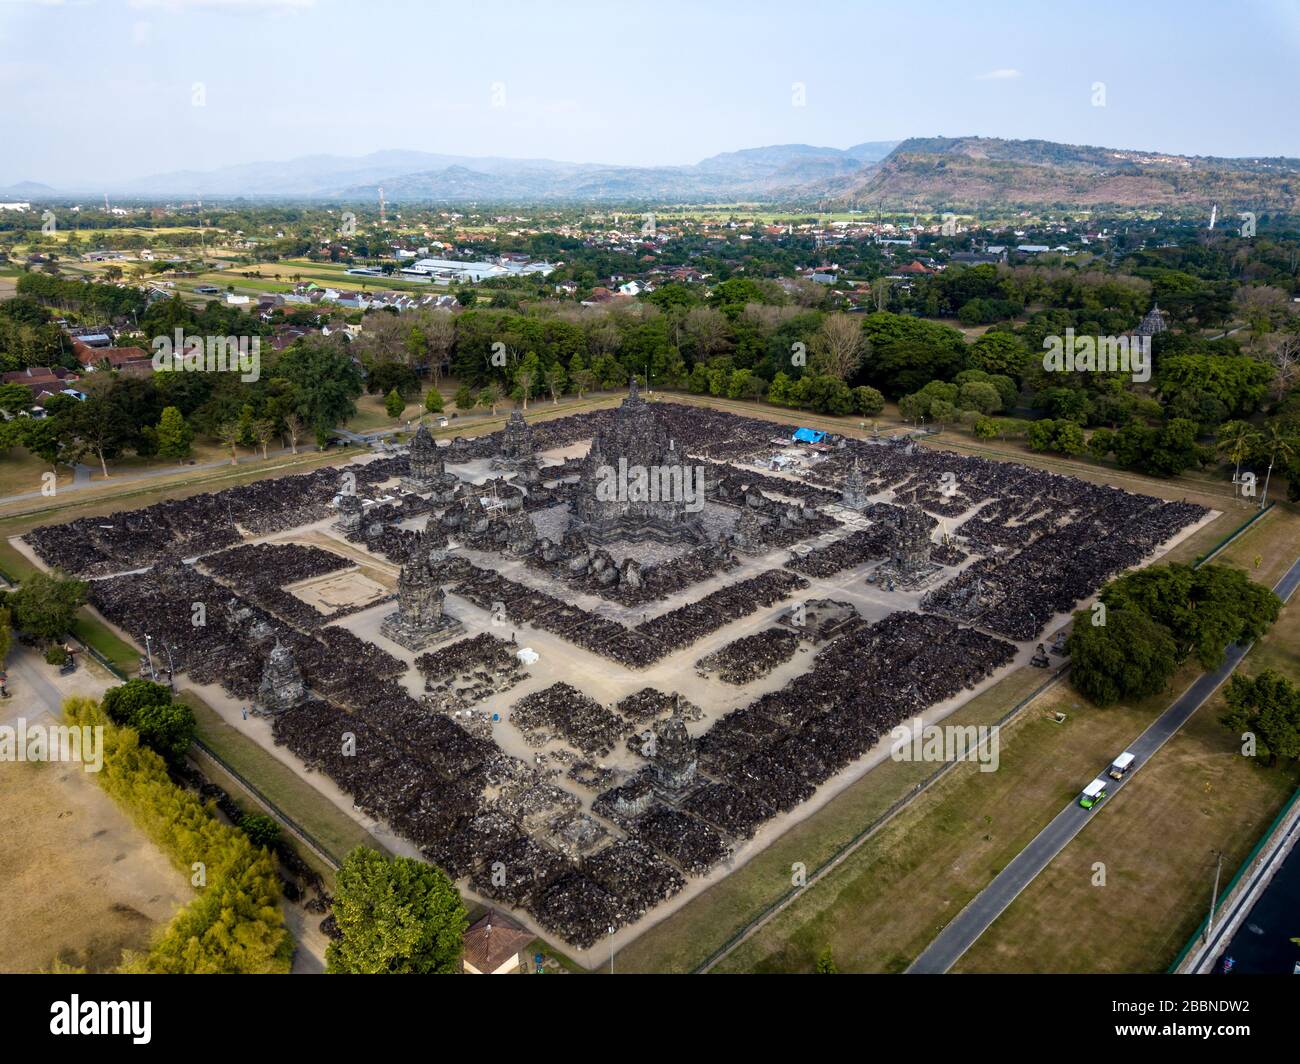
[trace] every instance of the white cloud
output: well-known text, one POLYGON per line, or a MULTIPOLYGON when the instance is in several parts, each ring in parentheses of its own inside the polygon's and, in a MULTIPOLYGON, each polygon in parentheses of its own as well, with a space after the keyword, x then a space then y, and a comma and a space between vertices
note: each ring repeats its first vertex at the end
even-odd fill
POLYGON ((1013 68, 999 68, 976 76, 976 80, 1013 80, 1022 77, 1022 73, 1018 70, 1013 68))

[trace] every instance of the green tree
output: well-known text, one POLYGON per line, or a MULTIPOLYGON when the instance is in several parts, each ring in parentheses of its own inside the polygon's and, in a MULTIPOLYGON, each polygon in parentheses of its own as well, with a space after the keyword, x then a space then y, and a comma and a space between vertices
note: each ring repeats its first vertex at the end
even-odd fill
POLYGON ((1270 589, 1250 579, 1243 571, 1224 565, 1206 565, 1199 568, 1186 564, 1153 565, 1124 575, 1105 586, 1100 597, 1112 613, 1117 609, 1141 612, 1166 628, 1175 644, 1179 661, 1193 655, 1205 670, 1215 668, 1222 662, 1228 644, 1248 641, 1261 636, 1276 619, 1282 602, 1270 589))
POLYGON ((160 457, 177 461, 181 461, 189 457, 191 452, 192 431, 178 408, 173 406, 167 406, 163 411, 157 427, 157 437, 158 453, 160 457))
POLYGON ((385 398, 385 410, 388 416, 393 419, 399 418, 405 408, 405 401, 395 387, 389 392, 385 398))
POLYGON ((1216 438, 1216 451, 1234 462, 1233 484, 1240 482, 1240 470, 1242 462, 1247 459, 1262 441, 1262 436, 1248 423, 1238 419, 1220 424, 1216 438))
POLYGON ((821 952, 817 959, 815 970, 817 974, 838 974, 838 969, 834 960, 831 948, 829 946, 821 952))
POLYGON ((489 383, 476 394, 475 405, 489 408, 492 415, 495 416, 497 406, 501 401, 501 388, 495 383, 489 383))
POLYGON ((337 875, 333 911, 342 937, 327 946, 327 963, 329 972, 353 974, 451 974, 460 972, 464 933, 469 925, 466 909, 452 882, 441 869, 418 860, 400 856, 389 858, 360 846, 349 853, 337 875))
POLYGON ((172 693, 166 685, 138 678, 108 689, 102 698, 101 705, 113 723, 123 726, 129 726, 132 719, 138 712, 146 707, 168 704, 172 699, 172 693))
POLYGON ((876 389, 866 386, 859 386, 852 389, 854 407, 857 413, 864 416, 874 416, 879 414, 883 411, 885 402, 883 394, 876 389))
POLYGON ((1002 407, 1002 398, 996 387, 985 381, 970 381, 961 384, 956 406, 963 410, 973 410, 985 416, 998 412, 1002 407))
POLYGON ((0 388, 0 413, 13 418, 32 407, 33 403, 31 391, 25 386, 18 384, 2 384, 0 388))
POLYGON ((1089 438, 1087 448, 1090 455, 1098 461, 1103 461, 1115 448, 1116 432, 1108 428, 1099 428, 1094 431, 1089 438))
POLYGON ((1264 434, 1257 446, 1258 451, 1269 458, 1264 489, 1260 501, 1261 507, 1266 506, 1271 474, 1276 463, 1280 460, 1283 465, 1289 464, 1300 447, 1300 441, 1290 432, 1288 427, 1275 419, 1266 424, 1264 434))
POLYGON ((1232 676, 1225 695, 1229 710, 1221 719, 1226 726, 1239 733, 1251 732, 1256 738, 1256 755, 1266 759, 1270 765, 1280 760, 1300 760, 1300 687, 1276 671, 1269 669, 1250 679, 1238 673, 1232 676))
POLYGON ((134 429, 124 410, 115 403, 108 394, 100 394, 88 398, 70 411, 69 426, 78 448, 84 454, 92 454, 100 461, 102 474, 106 479, 109 475, 106 462, 107 457, 116 457, 132 436, 134 429))
POLYGON ((544 377, 546 386, 552 398, 554 404, 558 404, 558 398, 565 390, 568 384, 568 377, 563 366, 558 362, 545 371, 544 377))
POLYGON ((169 700, 164 704, 145 706, 135 713, 128 723, 138 732, 142 741, 171 764, 180 764, 184 759, 196 734, 196 721, 192 711, 186 704, 169 700))
POLYGON ((345 346, 334 343, 329 339, 306 338, 284 352, 275 368, 276 376, 285 379, 292 388, 298 405, 297 412, 315 435, 318 445, 323 446, 327 442, 334 428, 346 422, 356 414, 355 400, 362 392, 360 375, 345 346))
POLYGON ((1087 610, 1077 611, 1067 647, 1070 658, 1070 683, 1097 706, 1107 706, 1126 699, 1140 699, 1161 692, 1172 677, 1177 665, 1176 645, 1168 630, 1138 609, 1107 609, 1104 625, 1093 625, 1093 612, 1087 610))
POLYGON ((1021 380, 1029 362, 1028 352, 1023 342, 1011 333, 999 330, 985 333, 972 344, 969 351, 969 364, 992 374, 1002 374, 1014 380, 1021 380))
POLYGON ((424 399, 424 406, 426 411, 430 413, 441 413, 444 408, 444 400, 442 395, 438 389, 435 387, 429 390, 424 399))
POLYGON ((196 734, 196 723, 192 710, 185 704, 174 701, 170 687, 142 679, 133 679, 105 691, 102 702, 103 709, 113 723, 134 729, 144 743, 171 764, 178 764, 183 760, 196 734))
POLYGON ((25 578, 19 588, 7 596, 6 602, 12 611, 14 625, 21 631, 43 641, 58 639, 71 629, 77 611, 85 601, 88 588, 86 583, 63 576, 56 572, 35 572, 25 578))
POLYGON ((267 815, 258 813, 244 815, 239 821, 238 827, 247 835, 254 846, 261 847, 274 848, 278 842, 281 834, 281 827, 278 821, 267 815))

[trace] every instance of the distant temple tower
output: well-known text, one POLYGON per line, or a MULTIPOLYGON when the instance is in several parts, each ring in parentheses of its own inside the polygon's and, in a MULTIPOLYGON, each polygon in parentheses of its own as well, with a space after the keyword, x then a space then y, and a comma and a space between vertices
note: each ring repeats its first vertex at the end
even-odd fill
POLYGON ((844 484, 841 502, 844 507, 861 511, 869 505, 869 493, 866 481, 862 473, 859 460, 855 457, 844 484))
POLYGON ((1166 331, 1168 327, 1157 304, 1153 303, 1152 307, 1143 318, 1141 322, 1134 331, 1133 335, 1139 337, 1152 337, 1166 331))
POLYGON ((426 425, 422 421, 411 440, 408 458, 408 472, 400 481, 402 487, 419 494, 432 494, 436 501, 451 501, 459 484, 459 478, 445 470, 445 464, 438 447, 426 425))
POLYGON ((501 453, 492 461, 493 468, 508 469, 519 469, 534 463, 534 449, 531 429, 520 410, 512 410, 503 433, 501 453))
POLYGON ((278 713, 301 704, 307 696, 305 683, 290 648, 280 643, 278 638, 267 660, 257 694, 257 703, 264 712, 278 713))
POLYGON ((919 505, 914 504, 903 507, 898 520, 890 550, 890 560, 899 573, 915 573, 931 567, 930 555, 933 545, 930 536, 932 521, 919 505))
POLYGON ((359 531, 363 510, 362 500, 353 492, 348 491, 340 495, 337 507, 338 518, 334 526, 344 534, 359 531))

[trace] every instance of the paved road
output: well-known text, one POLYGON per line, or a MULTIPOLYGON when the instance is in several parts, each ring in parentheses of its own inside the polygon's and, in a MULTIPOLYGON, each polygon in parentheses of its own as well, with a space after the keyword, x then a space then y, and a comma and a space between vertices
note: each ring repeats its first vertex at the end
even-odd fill
MULTIPOLYGON (((1094 812, 1080 807, 1074 798, 938 935, 907 970, 909 974, 940 974, 949 970, 995 920, 1086 825, 1094 812)), ((1126 749, 1135 755, 1135 763, 1125 779, 1119 782, 1110 781, 1109 791, 1112 797, 1227 679, 1249 650, 1249 646, 1232 645, 1228 650, 1223 665, 1213 672, 1204 674, 1126 749)), ((1296 561, 1274 588, 1285 602, 1300 584, 1300 560, 1296 561)), ((1099 766, 1098 776, 1106 769, 1099 766)))

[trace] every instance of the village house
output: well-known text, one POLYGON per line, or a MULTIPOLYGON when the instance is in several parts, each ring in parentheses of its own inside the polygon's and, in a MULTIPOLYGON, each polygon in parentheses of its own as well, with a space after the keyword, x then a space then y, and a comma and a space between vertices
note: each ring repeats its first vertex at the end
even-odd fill
POLYGON ((84 393, 73 387, 80 379, 74 371, 61 367, 27 367, 29 368, 3 373, 3 384, 18 384, 27 387, 31 393, 33 406, 39 406, 54 395, 67 394, 79 399, 85 399, 84 393))
POLYGON ((501 914, 494 911, 490 911, 466 931, 464 938, 463 966, 465 974, 517 974, 527 963, 527 957, 523 952, 535 936, 501 914))
POLYGON ((150 354, 138 347, 93 347, 77 339, 73 345, 73 351, 81 364, 90 372, 104 369, 117 371, 129 376, 143 377, 153 374, 153 366, 150 354))

